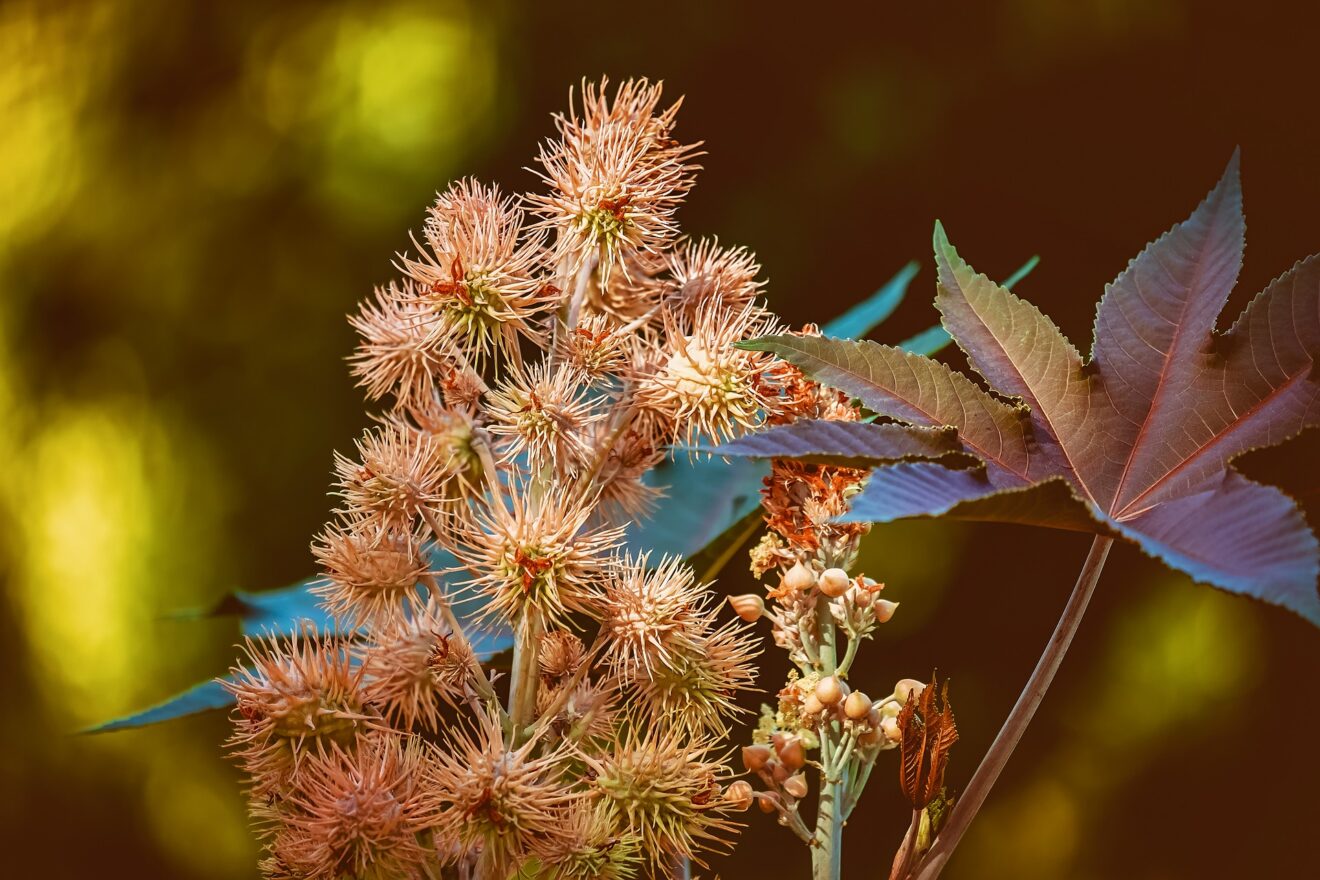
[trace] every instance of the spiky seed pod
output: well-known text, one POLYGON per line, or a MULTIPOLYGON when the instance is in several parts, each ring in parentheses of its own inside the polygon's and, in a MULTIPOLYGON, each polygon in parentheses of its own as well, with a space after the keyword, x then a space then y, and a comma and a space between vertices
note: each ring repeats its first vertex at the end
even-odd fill
POLYGON ((479 855, 493 876, 507 876, 532 850, 533 845, 542 846, 566 836, 561 814, 578 796, 562 779, 567 755, 559 749, 537 755, 540 744, 532 740, 513 750, 506 746, 498 718, 482 712, 473 730, 450 727, 444 748, 436 750, 427 781, 440 805, 436 825, 443 849, 461 858, 479 855))
POLYGON ((357 443, 358 462, 336 452, 335 463, 337 494, 343 501, 340 511, 350 520, 363 520, 380 529, 412 530, 423 508, 433 511, 464 495, 456 484, 461 467, 449 450, 441 447, 430 436, 398 422, 387 422, 366 432, 357 443))
POLYGON ((665 254, 634 250, 624 255, 605 276, 595 273, 588 284, 582 306, 584 315, 605 318, 611 326, 621 329, 626 327, 636 334, 635 339, 652 335, 660 322, 655 320, 658 307, 670 282, 664 277, 667 267, 665 254))
POLYGON ((556 351, 557 359, 567 364, 589 381, 597 381, 611 374, 616 374, 626 369, 629 362, 633 336, 617 327, 617 323, 606 314, 593 313, 581 316, 576 327, 560 335, 556 341, 556 351))
POLYGON ((438 731, 442 704, 453 705, 465 695, 471 671, 470 660, 471 650, 461 636, 452 634, 443 622, 438 604, 433 598, 424 608, 410 618, 388 621, 372 628, 370 640, 354 651, 360 656, 365 680, 363 694, 367 703, 378 708, 389 721, 408 730, 419 724, 428 731, 438 731))
POLYGON ((598 88, 584 83, 582 116, 572 111, 555 119, 561 138, 542 147, 539 159, 550 192, 527 197, 541 218, 540 226, 555 230, 553 261, 574 271, 588 259, 598 260, 600 276, 609 278, 615 265, 631 253, 659 251, 678 235, 673 215, 692 184, 696 166, 690 160, 696 155, 694 147, 678 145, 670 136, 679 104, 657 113, 662 87, 641 80, 623 82, 610 102, 603 82, 598 88))
MULTIPOLYGON (((472 410, 465 404, 457 405, 434 403, 428 406, 412 410, 410 414, 417 427, 410 425, 397 416, 392 420, 405 428, 417 431, 433 445, 446 473, 450 475, 445 486, 446 500, 472 499, 479 496, 484 489, 484 473, 481 455, 482 447, 489 448, 491 438, 477 422, 472 410)), ((464 371, 455 371, 448 377, 461 384, 464 371)))
POLYGON ((323 753, 334 745, 351 749, 368 729, 369 718, 364 712, 362 693, 362 669, 352 662, 349 652, 335 640, 321 637, 310 624, 296 630, 286 639, 259 642, 249 639, 245 645, 247 662, 232 669, 230 678, 221 683, 235 698, 234 730, 228 742, 257 795, 280 791, 298 776, 300 767, 308 756, 323 753))
MULTIPOLYGON (((600 492, 601 510, 607 520, 619 522, 633 522, 647 518, 664 493, 664 489, 649 485, 644 480, 645 474, 666 459, 668 454, 665 448, 657 446, 648 431, 630 427, 639 423, 634 417, 626 429, 613 441, 597 475, 596 482, 600 492)), ((592 448, 600 449, 608 440, 608 423, 598 423, 592 448)))
POLYGON ((822 593, 832 598, 836 598, 843 595, 853 583, 845 571, 838 568, 829 568, 822 573, 819 580, 819 586, 822 593))
POLYGON ((572 676, 578 669, 582 661, 584 650, 583 642, 575 635, 564 630, 553 630, 542 635, 538 655, 538 662, 542 679, 548 684, 553 684, 562 679, 572 676))
POLYGON ((447 340, 429 330, 430 314, 411 279, 377 288, 373 300, 364 300, 357 314, 348 320, 362 338, 352 359, 352 370, 370 400, 376 400, 393 393, 397 408, 408 410, 421 409, 433 404, 439 393, 442 379, 452 357, 452 351, 447 340))
POLYGON ((558 304, 560 291, 543 284, 537 277, 542 258, 543 236, 523 233, 523 210, 512 197, 504 197, 496 186, 485 187, 467 178, 452 185, 431 208, 424 227, 424 243, 414 242, 420 254, 414 259, 401 255, 398 268, 413 280, 412 301, 429 311, 428 331, 446 345, 458 348, 478 364, 494 350, 509 356, 515 355, 519 338, 527 338, 540 345, 544 338, 537 326, 541 318, 558 304))
POLYGON ((694 651, 714 620, 710 593, 706 586, 696 583, 693 571, 678 557, 663 557, 658 566, 650 568, 648 554, 622 559, 604 585, 600 607, 602 636, 607 642, 606 656, 610 664, 628 677, 643 671, 652 676, 659 667, 675 668, 694 651))
POLYGON ((724 798, 732 810, 743 812, 748 809, 754 799, 754 791, 751 785, 744 780, 736 780, 725 787, 724 798))
POLYGON ((712 740, 675 731, 650 730, 644 732, 632 731, 603 754, 582 756, 595 775, 594 785, 603 814, 609 817, 615 828, 637 835, 642 840, 642 850, 654 872, 678 857, 690 858, 704 866, 699 854, 705 849, 728 847, 722 836, 737 826, 726 817, 733 807, 722 795, 721 784, 728 770, 713 754, 712 740))
POLYGON ((760 596, 755 594, 745 594, 736 596, 728 596, 727 600, 739 618, 749 623, 754 622, 764 615, 765 609, 764 599, 760 596))
POLYGON ((460 523, 452 550, 464 569, 474 575, 465 584, 490 600, 481 612, 483 620, 516 620, 534 614, 550 627, 567 627, 570 611, 596 614, 601 583, 612 570, 611 555, 622 539, 622 528, 583 528, 593 509, 593 498, 574 492, 572 486, 558 486, 539 499, 532 499, 517 487, 511 493, 510 507, 497 504, 476 513, 470 522, 460 523))
POLYGON ((525 452, 530 470, 534 472, 552 464, 560 476, 572 476, 591 458, 592 450, 587 444, 591 424, 605 417, 606 412, 593 406, 586 389, 580 385, 578 372, 570 366, 553 367, 548 359, 515 373, 489 395, 486 413, 491 421, 489 432, 509 439, 504 460, 512 461, 525 452))
POLYGON ((774 332, 774 320, 755 306, 733 310, 712 306, 700 308, 688 329, 667 317, 667 358, 661 370, 640 384, 636 396, 639 406, 665 412, 687 444, 693 446, 700 442, 718 443, 737 436, 757 426, 769 401, 764 380, 772 361, 762 353, 735 348, 736 342, 774 332))
POLYGON ((796 562, 783 577, 783 587, 792 592, 805 592, 816 585, 817 578, 813 570, 800 562, 796 562))
POLYGON ((544 716, 556 702, 560 704, 553 718, 548 720, 551 729, 559 736, 578 742, 607 739, 613 736, 617 717, 616 704, 619 693, 617 683, 609 679, 599 682, 582 681, 561 702, 562 690, 567 684, 539 689, 537 696, 537 715, 544 716))
POLYGON ((423 600, 417 586, 429 570, 429 564, 422 552, 422 540, 411 531, 395 529, 378 530, 365 521, 356 521, 344 526, 329 526, 312 546, 312 551, 323 572, 323 579, 313 585, 312 592, 322 600, 330 612, 338 618, 357 624, 397 617, 408 609, 420 606, 423 600))
POLYGON ((837 704, 844 698, 846 688, 837 676, 827 676, 820 679, 814 688, 814 694, 823 706, 833 706, 837 704))
POLYGON ((760 653, 759 642, 747 634, 740 622, 732 622, 696 641, 690 651, 671 651, 669 664, 636 669, 632 683, 641 702, 640 710, 654 722, 676 727, 694 734, 703 731, 723 731, 728 717, 745 710, 734 702, 737 694, 754 686, 757 671, 751 660, 760 653))
POLYGON ((760 293, 763 283, 756 280, 761 268, 754 255, 744 248, 720 248, 717 240, 706 239, 696 243, 688 242, 669 256, 669 268, 672 279, 666 294, 666 302, 677 312, 692 318, 700 308, 717 302, 725 307, 740 308, 750 305, 760 293))
POLYGON ((594 803, 576 802, 563 813, 562 824, 564 835, 533 842, 533 852, 542 865, 538 877, 548 880, 632 880, 644 863, 640 839, 634 834, 617 832, 610 821, 594 803))
POLYGON ((434 822, 436 804, 426 789, 422 746, 414 739, 381 732, 370 737, 360 748, 350 752, 335 746, 330 751, 310 757, 282 815, 283 824, 272 846, 273 860, 290 870, 288 875, 310 880, 336 880, 349 876, 366 880, 421 877, 424 863, 434 855, 419 840, 434 822))
POLYGON ((848 695, 844 702, 844 713, 850 720, 859 721, 865 719, 871 710, 872 703, 869 697, 860 691, 855 691, 848 695))

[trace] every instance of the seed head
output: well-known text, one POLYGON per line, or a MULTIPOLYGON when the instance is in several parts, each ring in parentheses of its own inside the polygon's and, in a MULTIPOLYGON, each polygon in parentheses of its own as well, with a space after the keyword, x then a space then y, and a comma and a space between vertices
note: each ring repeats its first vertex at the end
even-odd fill
POLYGON ((506 746, 499 720, 485 713, 478 718, 474 731, 451 727, 445 748, 437 750, 429 781, 441 806, 436 825, 449 850, 462 858, 480 853, 492 870, 492 876, 507 876, 536 847, 565 838, 561 812, 578 797, 562 780, 566 757, 560 750, 536 756, 540 744, 533 740, 513 750, 506 746))
POLYGON ((408 730, 419 724, 427 731, 439 730, 441 704, 455 705, 466 693, 471 671, 471 650, 461 635, 454 635, 443 621, 437 600, 431 599, 421 610, 407 619, 399 618, 372 627, 370 640, 358 651, 365 678, 364 697, 369 704, 379 708, 386 719, 408 730))
POLYGON ((415 739, 382 732, 369 737, 361 747, 350 752, 336 746, 307 760, 296 791, 282 812, 284 824, 273 843, 273 860, 288 870, 288 875, 312 880, 336 880, 346 877, 378 879, 422 877, 423 864, 433 856, 419 839, 434 824, 435 804, 425 788, 423 747, 415 739))
POLYGON ((590 257, 598 260, 600 275, 606 279, 624 256, 637 251, 660 251, 676 237, 678 229, 672 216, 693 183, 695 146, 682 146, 669 137, 679 105, 657 112, 662 86, 641 80, 625 82, 617 89, 613 101, 607 97, 604 83, 597 87, 584 83, 582 116, 570 109, 568 115, 555 117, 560 139, 542 146, 539 158, 549 193, 528 197, 541 219, 539 226, 555 230, 554 263, 575 269, 590 257))
POLYGON ((699 856, 700 850, 727 846, 721 836, 736 827, 726 816, 735 808, 723 795, 721 783, 728 771, 713 755, 710 741, 673 732, 630 732, 607 753, 582 758, 595 774, 594 786, 600 799, 600 808, 615 828, 638 836, 653 871, 677 857, 687 857, 704 865, 699 856))
POLYGON ((249 777, 255 794, 262 795, 283 790, 286 784, 297 780, 302 763, 311 755, 323 754, 333 746, 352 748, 368 729, 369 719, 363 709, 361 669, 352 662, 349 652, 337 641, 319 636, 309 623, 282 640, 246 641, 247 662, 231 670, 231 676, 221 684, 235 697, 234 730, 228 743, 249 777))
POLYGON ((323 579, 312 586, 312 590, 335 616, 354 625, 398 616, 407 609, 416 607, 423 601, 417 585, 429 570, 429 564, 422 552, 422 541, 414 532, 395 529, 375 530, 364 520, 346 525, 328 527, 312 546, 312 552, 323 571, 323 579))
POLYGON ((537 278, 542 259, 542 238, 539 234, 523 235, 523 210, 513 197, 503 197, 498 188, 466 179, 453 184, 432 206, 423 229, 424 244, 414 241, 420 255, 415 259, 400 255, 399 267, 413 282, 410 301, 423 307, 429 315, 428 332, 448 345, 456 346, 478 364, 493 350, 512 357, 520 337, 543 342, 538 320, 557 305, 560 292, 537 278))
POLYGON ((515 460, 520 453, 527 453, 529 467, 533 472, 552 464, 560 475, 573 476, 592 455, 592 449, 587 443, 589 426, 606 416, 604 411, 593 407, 586 388, 579 386, 579 373, 572 367, 553 367, 548 359, 516 373, 489 395, 486 412, 492 423, 490 433, 510 438, 505 460, 515 460))
POLYGON ((490 599, 482 612, 484 619, 521 620, 527 615, 539 615, 547 625, 567 626, 569 612, 595 613, 600 586, 611 569, 610 555, 620 542, 624 531, 618 528, 583 528, 594 507, 591 499, 573 491, 571 486, 561 485, 534 501, 515 488, 509 508, 497 503, 478 514, 460 529, 453 552, 463 567, 474 575, 466 584, 490 599))

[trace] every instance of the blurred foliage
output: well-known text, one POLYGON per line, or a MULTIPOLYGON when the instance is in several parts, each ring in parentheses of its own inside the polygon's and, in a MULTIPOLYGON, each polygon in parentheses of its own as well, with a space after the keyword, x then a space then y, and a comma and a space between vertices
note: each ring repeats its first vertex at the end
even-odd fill
MULTIPOLYGON (((14 876, 253 877, 256 866, 236 776, 220 756, 225 720, 203 716, 144 731, 75 738, 72 730, 151 702, 227 667, 239 632, 233 620, 173 621, 170 610, 206 606, 228 591, 293 583, 311 570, 307 541, 324 520, 331 449, 347 447, 367 419, 342 362, 353 344, 343 313, 392 271, 388 262, 439 187, 467 172, 523 188, 536 143, 580 76, 658 75, 688 99, 680 126, 711 150, 684 225, 760 252, 774 304, 794 324, 838 314, 912 258, 925 260, 937 211, 1003 276, 1034 251, 1046 259, 1020 289, 1081 339, 1092 301, 1071 295, 1111 279, 1134 248, 1192 206, 1235 143, 1243 143, 1254 237, 1242 287, 1256 290, 1289 259, 1320 247, 1320 178, 1306 172, 1320 145, 1315 121, 1298 113, 1314 87, 1310 21, 1273 19, 1271 5, 1159 0, 1007 0, 989 5, 873 4, 846 17, 686 0, 629 14, 616 4, 393 0, 184 3, 167 0, 7 0, 0 8, 0 455, 0 652, 5 712, 0 714, 0 826, 14 876)), ((1308 826, 1320 758, 1301 747, 1282 749, 1293 762, 1266 779, 1255 773, 1250 722, 1289 704, 1298 743, 1320 728, 1317 639, 1280 613, 1168 580, 1141 590, 1155 564, 1117 551, 1060 678, 948 878, 1316 876, 1320 863, 1308 826)), ((864 563, 903 606, 858 679, 949 674, 962 737, 949 780, 962 785, 1024 682, 1085 550, 1065 537, 1005 528, 917 522, 876 530, 864 563)), ((881 771, 851 823, 850 874, 889 858, 907 818, 881 771)), ((756 813, 742 848, 716 866, 726 878, 802 866, 801 848, 756 813)), ((884 333, 897 341, 931 324, 928 268, 884 333)))

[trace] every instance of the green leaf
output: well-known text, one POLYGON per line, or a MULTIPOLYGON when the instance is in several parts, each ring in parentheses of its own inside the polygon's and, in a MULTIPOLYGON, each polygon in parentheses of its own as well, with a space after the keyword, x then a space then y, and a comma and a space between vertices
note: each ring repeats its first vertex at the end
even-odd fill
POLYGON ((89 728, 83 733, 104 733, 140 727, 197 714, 207 711, 228 708, 234 704, 234 699, 219 680, 207 680, 161 703, 142 711, 89 728))
POLYGON ((823 335, 839 338, 861 338, 889 317, 905 297, 909 283, 919 270, 919 264, 913 261, 904 266, 896 275, 871 296, 820 328, 823 335))

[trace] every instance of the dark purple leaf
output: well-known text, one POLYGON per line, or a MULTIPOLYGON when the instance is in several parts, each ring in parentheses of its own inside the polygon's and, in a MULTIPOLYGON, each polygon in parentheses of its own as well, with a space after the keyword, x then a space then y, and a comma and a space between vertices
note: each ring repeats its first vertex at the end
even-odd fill
POLYGON ((998 397, 934 361, 873 344, 784 336, 761 339, 752 346, 777 353, 825 384, 839 388, 879 412, 916 426, 954 426, 963 449, 984 461, 984 470, 954 470, 929 463, 907 463, 880 468, 854 503, 853 517, 884 521, 907 516, 944 515, 1083 528, 1124 535, 1155 557, 1203 582, 1282 605, 1320 625, 1316 541, 1292 500, 1231 470, 1232 458, 1252 449, 1278 443, 1320 422, 1320 385, 1312 371, 1320 344, 1320 257, 1303 260, 1259 294, 1227 333, 1213 330, 1242 264, 1243 224, 1236 155, 1219 183, 1191 217, 1149 245, 1109 287, 1098 309, 1092 359, 1089 364, 1041 311, 968 267, 936 226, 937 299, 945 326, 998 397))

